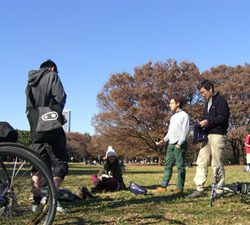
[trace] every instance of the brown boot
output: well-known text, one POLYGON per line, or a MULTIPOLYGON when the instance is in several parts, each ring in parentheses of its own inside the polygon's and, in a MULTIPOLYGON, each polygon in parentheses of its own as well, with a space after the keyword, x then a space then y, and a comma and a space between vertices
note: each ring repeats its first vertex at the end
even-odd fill
POLYGON ((151 191, 154 193, 163 193, 167 192, 167 188, 163 187, 159 187, 151 191))

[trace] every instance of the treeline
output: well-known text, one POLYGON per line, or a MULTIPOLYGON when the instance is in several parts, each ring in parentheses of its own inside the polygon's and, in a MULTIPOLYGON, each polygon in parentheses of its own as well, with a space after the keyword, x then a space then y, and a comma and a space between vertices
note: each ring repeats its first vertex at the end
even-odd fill
MULTIPOLYGON (((98 94, 97 99, 100 112, 93 117, 93 125, 96 131, 96 135, 92 136, 88 134, 71 133, 67 134, 68 147, 72 156, 77 157, 95 157, 99 155, 103 156, 108 145, 112 145, 116 149, 120 156, 126 159, 134 157, 159 157, 161 160, 165 154, 165 147, 160 147, 155 144, 155 141, 164 136, 167 131, 167 124, 171 115, 168 105, 171 96, 177 93, 185 97, 186 101, 185 109, 189 114, 192 120, 198 119, 202 115, 203 101, 196 88, 198 82, 202 79, 206 78, 214 81, 215 85, 215 89, 225 96, 229 104, 231 114, 226 157, 227 162, 239 164, 244 162, 245 157, 244 146, 244 137, 250 125, 250 64, 232 67, 224 65, 221 65, 201 73, 194 63, 186 62, 177 62, 174 60, 170 59, 165 62, 148 63, 139 67, 135 67, 132 75, 128 73, 119 73, 111 75, 109 79, 104 85, 102 91, 98 94)), ((190 137, 187 157, 187 161, 191 163, 196 159, 199 147, 198 145, 193 145, 190 137)), ((26 145, 28 141, 24 141, 26 145)))

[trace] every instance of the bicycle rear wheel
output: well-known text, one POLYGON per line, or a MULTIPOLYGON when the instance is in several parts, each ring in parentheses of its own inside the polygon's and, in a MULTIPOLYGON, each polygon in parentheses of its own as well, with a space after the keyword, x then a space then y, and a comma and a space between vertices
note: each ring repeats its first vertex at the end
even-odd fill
POLYGON ((56 211, 56 191, 51 173, 45 164, 35 152, 22 145, 14 143, 0 143, 0 224, 2 225, 6 224, 17 225, 25 224, 26 225, 34 225, 38 224, 51 225, 54 219, 56 211), (41 196, 45 201, 41 201, 40 208, 35 212, 32 211, 33 194, 32 190, 31 171, 35 171, 37 176, 39 177, 43 184, 41 190, 41 196))

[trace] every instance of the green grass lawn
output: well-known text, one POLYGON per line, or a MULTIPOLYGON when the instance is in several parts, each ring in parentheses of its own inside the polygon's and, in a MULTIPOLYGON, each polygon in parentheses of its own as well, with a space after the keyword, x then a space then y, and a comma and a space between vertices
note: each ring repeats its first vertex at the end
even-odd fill
MULTIPOLYGON (((150 194, 137 196, 127 191, 97 194, 95 199, 90 199, 68 203, 64 202, 62 204, 67 210, 66 215, 56 215, 55 224, 71 225, 76 224, 80 225, 87 224, 119 224, 123 225, 138 224, 175 224, 186 225, 192 224, 223 225, 236 224, 241 225, 250 224, 250 202, 245 202, 241 200, 240 196, 226 196, 215 201, 213 207, 209 207, 210 184, 212 183, 212 172, 210 168, 207 184, 207 196, 196 199, 189 199, 185 197, 194 189, 193 179, 195 171, 195 167, 187 169, 187 173, 185 189, 183 195, 175 195, 170 191, 175 189, 176 177, 176 170, 174 167, 174 172, 169 188, 169 192, 162 194, 150 194)), ((161 181, 163 170, 163 166, 145 166, 139 165, 137 166, 127 165, 124 177, 126 185, 133 181, 148 188, 149 190, 155 188, 161 181)), ((92 186, 90 175, 98 172, 101 166, 94 166, 79 164, 71 164, 69 174, 65 179, 63 187, 70 189, 73 193, 80 186, 85 186, 89 188, 92 186)), ((243 166, 228 166, 226 169, 226 179, 227 183, 232 183, 238 181, 250 182, 250 173, 243 171, 243 166)))

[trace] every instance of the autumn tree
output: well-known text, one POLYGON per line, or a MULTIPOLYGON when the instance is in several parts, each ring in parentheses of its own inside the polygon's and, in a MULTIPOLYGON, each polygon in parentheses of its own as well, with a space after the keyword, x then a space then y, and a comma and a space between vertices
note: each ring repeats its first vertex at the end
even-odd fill
POLYGON ((67 147, 71 158, 72 156, 74 159, 79 161, 82 158, 87 158, 91 156, 91 154, 89 151, 89 146, 91 142, 91 135, 87 134, 88 133, 82 134, 75 132, 71 132, 66 134, 67 140, 67 147))
POLYGON ((111 142, 117 145, 117 148, 124 152, 125 154, 132 150, 136 152, 143 150, 148 151, 152 151, 161 156, 165 153, 165 148, 157 146, 155 142, 157 139, 164 136, 167 130, 165 124, 171 115, 169 111, 168 103, 172 95, 177 93, 185 97, 188 106, 192 104, 194 107, 187 107, 187 111, 191 112, 195 116, 199 116, 200 99, 196 94, 196 85, 199 78, 199 70, 193 63, 185 62, 178 63, 174 60, 169 59, 164 63, 158 62, 154 64, 150 62, 140 67, 135 67, 133 75, 126 73, 113 74, 103 88, 102 92, 98 94, 97 98, 99 106, 101 112, 94 117, 93 121, 97 134, 105 136, 111 142))

